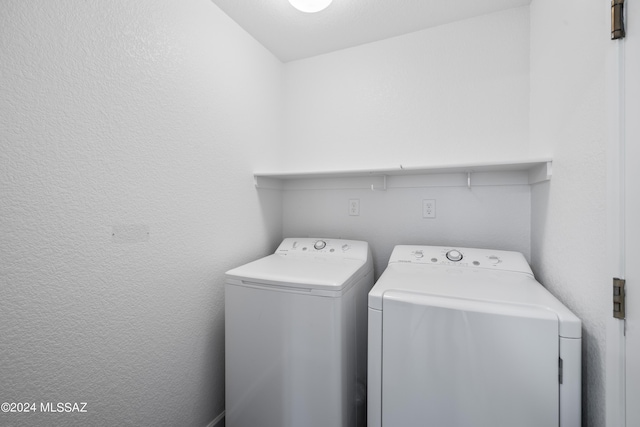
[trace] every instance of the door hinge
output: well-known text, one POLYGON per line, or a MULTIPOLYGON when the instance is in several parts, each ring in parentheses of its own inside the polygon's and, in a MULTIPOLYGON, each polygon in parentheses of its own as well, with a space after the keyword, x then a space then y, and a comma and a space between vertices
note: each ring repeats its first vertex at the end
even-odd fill
POLYGON ((560 357, 558 360, 559 364, 558 366, 559 368, 559 384, 563 385, 563 361, 560 357))
POLYGON ((613 278, 613 317, 620 319, 625 319, 626 314, 625 299, 625 279, 613 278))
POLYGON ((620 39, 625 37, 624 18, 624 0, 611 0, 611 39, 613 40, 620 39))

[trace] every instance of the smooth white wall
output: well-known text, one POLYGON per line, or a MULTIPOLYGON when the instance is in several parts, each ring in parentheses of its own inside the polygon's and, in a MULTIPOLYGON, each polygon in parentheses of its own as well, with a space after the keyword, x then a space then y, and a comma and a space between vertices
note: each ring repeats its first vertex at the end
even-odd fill
MULTIPOLYGON (((285 139, 284 168, 291 170, 357 169, 505 160, 525 158, 529 152, 529 9, 523 7, 470 19, 291 63, 285 64, 285 139)), ((376 277, 381 273, 394 246, 400 244, 456 245, 521 251, 529 257, 530 239, 530 190, 528 185, 474 187, 458 187, 421 186, 377 192, 366 190, 284 191, 284 236, 318 236, 351 238, 369 241, 374 247, 376 277), (436 199, 437 219, 422 219, 422 199, 436 199), (349 216, 347 207, 349 198, 361 199, 361 216, 349 216)))
POLYGON ((88 402, 86 414, 0 414, 0 424, 16 426, 80 425, 205 426, 224 410, 224 342, 223 275, 226 270, 272 251, 281 238, 281 196, 276 192, 256 192, 252 180, 253 169, 276 167, 281 136, 282 64, 208 0, 77 1, 67 0, 33 2, 6 0, 0 6, 0 236, 0 326, 0 396, 7 402, 88 402), (148 227, 149 235, 112 236, 114 226, 148 227))
POLYGON ((528 156, 529 72, 529 23, 528 6, 466 20, 286 64, 285 109, 285 166, 291 169, 336 169, 409 166, 431 164, 503 160, 528 156))
POLYGON ((376 279, 384 271, 394 246, 400 244, 419 244, 513 250, 529 256, 530 210, 530 190, 528 184, 501 187, 480 186, 469 188, 459 187, 390 188, 386 191, 373 191, 365 189, 311 190, 285 191, 284 196, 284 235, 292 237, 324 237, 369 241, 372 249, 376 279), (423 199, 436 199, 436 219, 423 219, 423 199), (358 199, 360 204, 360 216, 349 216, 348 206, 349 199, 358 199))
POLYGON ((610 3, 604 2, 533 0, 531 7, 531 146, 535 151, 553 156, 553 177, 551 182, 532 186, 532 268, 539 279, 583 320, 583 426, 605 426, 605 321, 611 310, 611 278, 607 277, 606 226, 606 118, 605 73, 606 45, 609 41, 608 14, 610 3))

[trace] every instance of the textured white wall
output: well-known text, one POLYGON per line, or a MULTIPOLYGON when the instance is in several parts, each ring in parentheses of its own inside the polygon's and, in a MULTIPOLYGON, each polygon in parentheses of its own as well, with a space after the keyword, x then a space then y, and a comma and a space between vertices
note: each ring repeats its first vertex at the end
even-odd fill
MULTIPOLYGON (((312 58, 285 64, 285 169, 302 170, 389 167, 502 160, 527 157, 529 148, 529 21, 528 6, 487 15, 312 58)), ((485 247, 523 252, 528 258, 530 245, 530 190, 528 186, 500 187, 441 187, 390 189, 386 192, 357 190, 284 191, 284 236, 303 235, 354 238, 370 241, 376 258, 376 276, 382 272, 394 245, 405 243, 485 247), (437 199, 437 219, 422 219, 422 199, 437 199), (347 216, 348 198, 359 198, 363 208, 360 217, 347 216)))
POLYGON ((344 50, 286 64, 285 117, 285 165, 292 169, 314 169, 366 167, 385 167, 500 160, 525 157, 528 153, 529 75, 529 23, 528 6, 470 19, 344 50))
POLYGON ((601 265, 604 236, 604 49, 607 12, 594 2, 534 0, 531 7, 531 42, 529 46, 529 8, 514 9, 285 65, 285 88, 282 65, 208 1, 56 1, 33 3, 5 0, 0 7, 0 219, 0 325, 0 401, 89 401, 87 415, 0 415, 0 425, 205 425, 223 410, 222 277, 226 269, 267 253, 285 235, 336 235, 373 241, 378 271, 395 243, 422 243, 501 247, 529 253, 528 210, 531 205, 531 260, 537 276, 585 321, 585 419, 588 426, 604 426, 604 319, 609 287, 601 265), (286 146, 282 166, 291 169, 374 167, 499 160, 534 155, 555 157, 552 183, 533 186, 531 198, 526 187, 395 189, 383 194, 360 190, 285 192, 282 201, 278 192, 252 189, 251 172, 280 166, 277 147, 283 133, 286 146), (149 227, 149 240, 118 244, 111 235, 113 226, 135 224, 149 227), (424 198, 438 199, 438 220, 422 220, 419 203, 424 198), (347 216, 347 198, 361 198, 361 217, 347 216))
POLYGON ((0 6, 0 258, 0 401, 43 402, 88 402, 86 414, 0 414, 0 425, 25 426, 75 425, 80 426, 205 426, 224 410, 223 273, 230 268, 272 251, 281 238, 281 196, 275 192, 255 192, 252 181, 253 169, 276 166, 281 127, 282 65, 208 0, 79 1, 63 0, 32 2, 5 0, 0 6), (135 224, 148 228, 150 234, 139 242, 118 242, 112 236, 112 227, 135 224))
POLYGON ((605 320, 610 314, 610 279, 606 274, 606 134, 605 59, 609 33, 607 22, 609 2, 533 0, 531 7, 531 146, 542 155, 552 155, 554 174, 551 182, 532 187, 532 267, 537 277, 583 320, 583 426, 600 427, 605 425, 605 390, 604 386, 605 338, 605 320))

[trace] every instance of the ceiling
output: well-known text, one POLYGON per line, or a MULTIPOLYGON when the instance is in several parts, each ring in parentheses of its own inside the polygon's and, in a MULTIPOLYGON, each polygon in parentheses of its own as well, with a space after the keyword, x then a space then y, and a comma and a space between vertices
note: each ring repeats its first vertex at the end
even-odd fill
POLYGON ((303 13, 293 8, 287 0, 212 0, 215 4, 283 62, 288 62, 363 44, 489 13, 530 4, 531 0, 335 0, 327 9, 313 14, 303 13))

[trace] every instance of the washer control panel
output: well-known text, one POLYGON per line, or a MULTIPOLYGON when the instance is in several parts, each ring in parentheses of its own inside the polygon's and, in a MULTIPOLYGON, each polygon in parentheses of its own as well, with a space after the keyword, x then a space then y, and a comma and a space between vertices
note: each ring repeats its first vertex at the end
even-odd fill
POLYGON ((358 259, 367 260, 369 248, 367 242, 341 239, 317 238, 285 238, 274 253, 285 255, 316 256, 323 255, 340 258, 358 259))
POLYGON ((462 253, 458 250, 454 249, 450 250, 446 253, 446 258, 450 260, 450 261, 457 262, 462 261, 463 257, 462 253))
POLYGON ((481 268, 510 271, 517 271, 532 274, 531 270, 526 260, 522 254, 518 252, 495 250, 468 248, 460 248, 433 246, 400 245, 395 247, 390 257, 389 264, 396 263, 407 263, 458 267, 469 268, 481 268))

